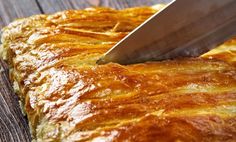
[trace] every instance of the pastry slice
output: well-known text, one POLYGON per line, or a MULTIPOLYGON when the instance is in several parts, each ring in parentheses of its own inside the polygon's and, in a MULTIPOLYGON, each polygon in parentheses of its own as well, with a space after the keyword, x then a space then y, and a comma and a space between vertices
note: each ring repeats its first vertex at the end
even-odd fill
POLYGON ((16 92, 19 96, 22 107, 28 118, 33 139, 38 142, 57 141, 80 142, 84 141, 103 142, 119 141, 142 142, 156 141, 161 142, 172 141, 179 142, 184 141, 188 142, 193 141, 217 142, 221 141, 230 142, 236 141, 236 40, 233 39, 206 54, 201 58, 190 58, 171 60, 159 62, 150 62, 123 66, 116 63, 111 63, 103 65, 96 65, 96 60, 120 40, 149 17, 156 12, 154 8, 147 7, 118 10, 107 8, 91 8, 83 10, 72 10, 60 12, 50 15, 37 15, 15 21, 2 30, 2 39, 1 56, 8 62, 10 69, 10 79, 16 92))

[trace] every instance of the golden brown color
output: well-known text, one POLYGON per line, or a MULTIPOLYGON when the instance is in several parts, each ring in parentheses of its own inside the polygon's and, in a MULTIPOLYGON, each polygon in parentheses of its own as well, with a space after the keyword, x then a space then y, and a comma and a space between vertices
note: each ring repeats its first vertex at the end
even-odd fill
POLYGON ((156 141, 236 141, 236 42, 232 40, 204 55, 204 58, 214 58, 214 60, 206 59, 181 59, 170 61, 154 62, 124 66, 113 63, 102 65, 95 65, 96 60, 104 53, 127 34, 155 12, 152 8, 145 7, 143 8, 133 8, 119 11, 105 8, 67 11, 61 12, 51 15, 39 15, 15 21, 3 30, 2 41, 2 57, 6 59, 11 67, 11 78, 14 88, 20 97, 29 120, 34 139, 38 141, 156 141))

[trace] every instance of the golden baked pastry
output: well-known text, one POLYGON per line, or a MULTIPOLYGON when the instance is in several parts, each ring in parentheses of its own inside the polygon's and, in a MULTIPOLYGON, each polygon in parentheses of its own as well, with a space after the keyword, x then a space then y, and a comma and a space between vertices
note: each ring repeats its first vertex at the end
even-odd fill
POLYGON ((232 40, 204 55, 205 60, 201 58, 191 59, 178 59, 170 61, 152 62, 124 66, 114 63, 103 65, 95 65, 96 60, 110 48, 136 27, 157 11, 149 7, 115 10, 107 8, 92 8, 84 10, 69 10, 50 15, 38 15, 15 21, 3 29, 2 40, 2 57, 8 61, 10 67, 11 77, 15 91, 19 94, 23 108, 28 117, 33 139, 39 141, 91 141, 95 142, 126 141, 156 141, 160 142, 169 141, 197 141, 224 141, 231 142, 236 141, 236 40, 232 40))

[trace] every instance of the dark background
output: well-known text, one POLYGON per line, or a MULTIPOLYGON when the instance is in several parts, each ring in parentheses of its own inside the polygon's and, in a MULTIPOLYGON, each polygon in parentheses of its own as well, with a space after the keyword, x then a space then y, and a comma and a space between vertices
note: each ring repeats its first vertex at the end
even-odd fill
MULTIPOLYGON (((121 9, 130 7, 141 6, 149 6, 160 3, 167 3, 172 0, 0 0, 0 29, 15 19, 19 18, 26 17, 36 14, 47 14, 68 9, 83 9, 87 7, 95 7, 99 6, 112 7, 117 9, 121 9)), ((8 79, 8 69, 5 62, 0 59, 0 142, 20 142, 31 141, 30 134, 26 119, 21 112, 18 102, 18 98, 13 92, 11 85, 8 79)))

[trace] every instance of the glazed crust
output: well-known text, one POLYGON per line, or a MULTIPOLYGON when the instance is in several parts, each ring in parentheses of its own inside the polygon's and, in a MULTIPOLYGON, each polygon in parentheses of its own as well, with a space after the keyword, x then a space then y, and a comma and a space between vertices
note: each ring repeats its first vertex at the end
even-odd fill
POLYGON ((152 62, 124 66, 114 63, 103 65, 95 65, 96 60, 109 49, 136 27, 157 11, 148 7, 121 10, 116 10, 105 8, 92 8, 84 10, 75 10, 65 11, 50 15, 38 15, 16 21, 3 29, 2 40, 2 57, 8 61, 11 71, 11 79, 17 92, 20 97, 29 120, 33 137, 37 141, 134 141, 210 141, 236 141, 236 43, 234 39, 204 55, 204 59, 200 58, 192 59, 178 59, 170 61, 152 62))

